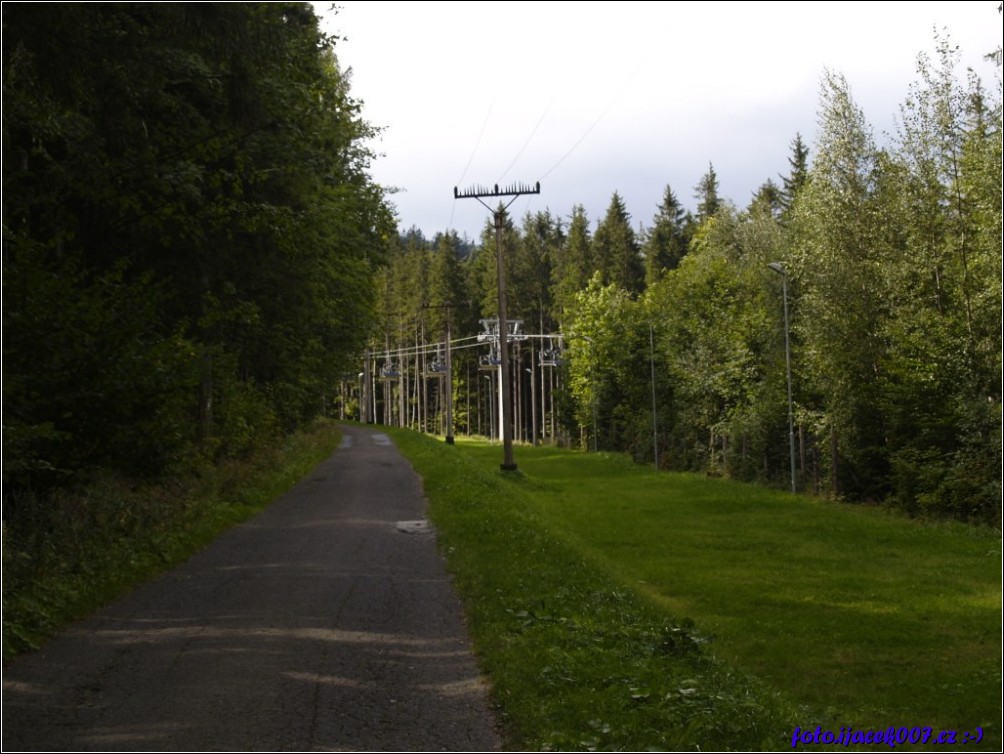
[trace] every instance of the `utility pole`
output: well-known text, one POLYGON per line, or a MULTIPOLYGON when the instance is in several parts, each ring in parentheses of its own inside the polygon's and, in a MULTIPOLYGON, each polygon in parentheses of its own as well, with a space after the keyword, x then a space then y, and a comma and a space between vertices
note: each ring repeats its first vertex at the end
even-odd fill
POLYGON ((507 209, 520 195, 540 194, 540 185, 538 181, 535 186, 515 185, 500 190, 497 183, 492 190, 482 187, 477 187, 461 192, 454 186, 454 199, 475 198, 493 214, 496 233, 496 242, 498 281, 499 344, 501 361, 503 400, 503 414, 500 418, 502 431, 504 458, 500 468, 504 471, 517 471, 517 465, 513 458, 512 435, 512 401, 507 340, 507 327, 503 238, 504 220, 507 209), (504 207, 501 201, 498 208, 493 210, 482 198, 512 197, 504 207))

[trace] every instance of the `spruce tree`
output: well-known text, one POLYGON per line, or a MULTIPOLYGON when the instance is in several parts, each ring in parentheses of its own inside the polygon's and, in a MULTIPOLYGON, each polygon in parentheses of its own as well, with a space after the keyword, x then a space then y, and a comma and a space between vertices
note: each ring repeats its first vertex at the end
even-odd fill
POLYGON ((597 266, 607 284, 614 284, 632 293, 640 293, 644 287, 644 272, 638 243, 634 232, 630 225, 630 216, 619 194, 615 191, 605 216, 598 226, 593 242, 594 256, 597 266))
POLYGON ((647 234, 643 246, 643 252, 645 260, 646 282, 649 286, 662 277, 665 272, 676 268, 687 251, 687 239, 685 230, 686 212, 673 192, 671 187, 667 185, 652 228, 647 234))
POLYGON ((766 182, 760 186, 754 194, 748 210, 751 214, 755 213, 764 214, 774 217, 779 216, 783 209, 783 194, 782 190, 773 180, 768 178, 766 182))
POLYGON ((698 201, 697 210, 697 218, 698 224, 715 215, 719 208, 721 203, 718 192, 719 184, 713 165, 709 162, 709 169, 695 188, 695 197, 698 201))
POLYGON ((556 247, 553 259, 552 272, 552 296, 554 303, 554 316, 560 322, 566 322, 574 308, 576 294, 585 287, 594 268, 591 252, 591 237, 588 217, 583 206, 574 205, 572 212, 567 238, 556 247))
POLYGON ((805 145, 800 134, 797 134, 791 145, 792 154, 789 158, 790 170, 788 176, 781 176, 782 184, 780 197, 782 217, 787 217, 791 211, 798 193, 806 183, 808 176, 808 161, 809 149, 805 145))

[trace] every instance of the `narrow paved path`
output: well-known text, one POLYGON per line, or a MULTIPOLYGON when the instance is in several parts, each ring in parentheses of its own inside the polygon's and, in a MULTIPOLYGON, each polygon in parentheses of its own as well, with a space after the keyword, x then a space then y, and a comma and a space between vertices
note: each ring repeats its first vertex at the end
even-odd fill
POLYGON ((421 526, 426 512, 419 480, 385 434, 347 426, 342 448, 255 519, 232 529, 187 562, 64 633, 36 653, 18 658, 3 669, 3 750, 491 750, 499 747, 483 684, 468 647, 458 602, 436 550, 434 534, 421 526))

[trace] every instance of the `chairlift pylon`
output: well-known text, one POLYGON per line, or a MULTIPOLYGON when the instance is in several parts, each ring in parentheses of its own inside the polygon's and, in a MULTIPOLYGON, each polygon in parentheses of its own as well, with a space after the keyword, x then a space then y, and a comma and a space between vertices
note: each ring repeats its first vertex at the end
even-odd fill
MULTIPOLYGON (((499 337, 499 319, 481 319, 480 323, 485 330, 477 335, 479 343, 489 341, 497 344, 499 337)), ((522 331, 523 320, 517 319, 507 320, 507 342, 527 340, 529 336, 522 331)))

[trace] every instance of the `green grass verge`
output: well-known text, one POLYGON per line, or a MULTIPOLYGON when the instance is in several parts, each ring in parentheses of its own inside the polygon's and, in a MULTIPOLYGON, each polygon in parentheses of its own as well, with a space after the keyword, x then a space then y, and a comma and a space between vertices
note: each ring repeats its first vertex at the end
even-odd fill
POLYGON ((693 475, 657 473, 620 457, 535 448, 517 448, 518 475, 500 473, 501 448, 461 441, 454 447, 407 432, 391 432, 422 477, 441 543, 466 604, 476 647, 490 676, 513 749, 790 749, 793 729, 886 730, 891 726, 965 732, 983 728, 983 740, 967 750, 999 750, 1001 738, 1001 532, 956 524, 917 522, 873 508, 830 504, 777 491, 693 475))
POLYGON ((222 531, 252 516, 297 482, 337 447, 341 434, 335 424, 321 421, 309 430, 291 436, 243 461, 232 461, 155 486, 137 487, 122 479, 106 476, 95 479, 87 489, 58 495, 43 501, 27 496, 8 503, 16 508, 21 526, 3 529, 3 659, 39 646, 56 631, 161 572, 181 562, 213 540, 222 531))

